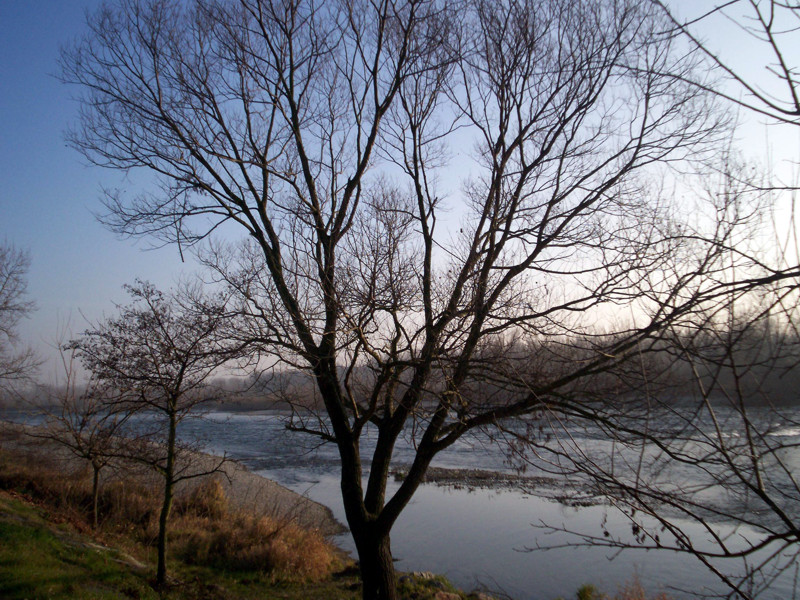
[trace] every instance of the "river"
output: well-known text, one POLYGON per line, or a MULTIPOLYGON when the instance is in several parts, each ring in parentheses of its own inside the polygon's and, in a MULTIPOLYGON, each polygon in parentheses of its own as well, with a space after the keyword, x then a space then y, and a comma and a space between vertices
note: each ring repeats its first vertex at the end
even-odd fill
MULTIPOLYGON (((616 536, 630 535, 631 523, 621 512, 604 502, 563 502, 556 498, 575 495, 578 488, 568 480, 546 479, 545 483, 521 489, 506 482, 487 486, 423 483, 393 528, 392 543, 397 568, 402 571, 430 571, 444 575, 463 590, 483 589, 502 597, 518 600, 551 600, 574 597, 579 586, 590 582, 611 595, 636 577, 650 594, 666 591, 675 600, 724 591, 717 578, 694 558, 686 554, 660 550, 626 550, 621 552, 595 545, 573 545, 581 539, 552 528, 602 536, 605 530, 616 536)), ((286 414, 279 411, 243 412, 216 411, 180 423, 180 434, 184 440, 199 443, 205 451, 238 460, 252 470, 331 508, 338 520, 345 522, 338 481, 339 464, 336 449, 330 444, 320 445, 315 437, 286 431, 286 414)), ((455 470, 478 469, 514 477, 518 472, 509 465, 507 446, 477 435, 463 437, 434 460, 435 467, 455 470)), ((800 407, 786 411, 787 421, 773 424, 771 435, 785 448, 781 458, 791 476, 800 477, 800 407)), ((760 598, 778 600, 799 597, 797 556, 790 559, 788 568, 760 598)), ((569 431, 570 442, 588 456, 608 455, 607 441, 598 430, 569 431)), ((744 537, 754 534, 750 528, 722 522, 715 524, 717 531, 744 537)), ((409 464, 414 456, 411 442, 398 443, 396 463, 409 464)), ((334 539, 342 548, 354 553, 354 546, 347 532, 334 539)), ((800 509, 796 492, 790 499, 787 509, 796 518, 800 509)), ((702 541, 703 534, 696 526, 684 523, 690 533, 702 541)), ((0 416, 13 420, 29 420, 22 413, 7 413, 0 416)), ((676 480, 689 477, 679 470, 668 475, 676 480)), ((739 436, 733 428, 723 435, 739 436)), ((398 485, 391 481, 389 493, 398 485)))
MULTIPOLYGON (((597 535, 630 531, 631 521, 607 503, 576 504, 554 501, 553 487, 525 492, 506 485, 487 487, 423 484, 392 530, 392 546, 398 570, 441 572, 462 589, 484 588, 517 600, 549 600, 574 597, 578 587, 589 582, 611 594, 636 576, 650 593, 666 591, 674 598, 687 598, 723 590, 717 578, 690 555, 658 550, 628 550, 621 552, 595 546, 559 546, 577 541, 576 537, 554 532, 542 525, 597 535)), ((201 420, 186 423, 183 432, 188 439, 201 440, 208 451, 227 455, 246 464, 250 469, 330 507, 340 521, 345 522, 338 482, 338 456, 332 444, 319 446, 314 438, 285 430, 285 415, 278 412, 250 413, 231 413, 216 411, 201 420)), ((506 447, 478 436, 467 436, 436 458, 435 466, 450 469, 481 469, 510 474, 515 472, 508 464, 506 447)), ((793 418, 788 426, 775 430, 785 445, 794 446, 791 455, 784 457, 793 473, 800 474, 800 429, 793 418)), ((782 600, 796 596, 797 559, 762 598, 782 600)), ((585 448, 597 447, 604 442, 589 430, 575 443, 585 448)), ((395 455, 399 463, 410 463, 414 452, 410 444, 399 444, 395 455)), ((718 529, 740 537, 753 533, 746 527, 734 528, 719 522, 718 529)), ((335 540, 343 549, 355 550, 348 533, 335 540)), ((800 410, 793 409, 793 417, 800 415, 800 410)), ((701 533, 687 525, 699 538, 701 533)), ((790 509, 799 512, 800 504, 790 509)))

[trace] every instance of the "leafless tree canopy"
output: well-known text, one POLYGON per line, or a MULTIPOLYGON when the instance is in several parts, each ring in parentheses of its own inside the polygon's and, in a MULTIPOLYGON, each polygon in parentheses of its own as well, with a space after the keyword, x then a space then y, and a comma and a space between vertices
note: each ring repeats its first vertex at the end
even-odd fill
POLYGON ((215 278, 240 304, 228 322, 232 339, 275 361, 303 369, 313 378, 325 416, 298 414, 294 426, 337 444, 342 461, 341 483, 346 515, 359 552, 365 598, 395 598, 389 533, 435 455, 468 431, 543 410, 586 419, 604 419, 612 390, 642 385, 641 357, 663 347, 669 331, 691 325, 694 314, 766 286, 796 286, 798 264, 769 263, 749 241, 769 198, 733 189, 734 158, 723 152, 728 120, 704 88, 714 84, 702 56, 663 34, 672 24, 655 5, 627 0, 529 0, 444 2, 437 0, 184 2, 123 0, 90 17, 90 34, 63 55, 63 78, 83 90, 81 119, 69 140, 95 164, 123 170, 142 168, 156 175, 158 188, 136 195, 108 192, 106 223, 116 231, 188 245, 208 240, 199 254, 215 278), (412 422, 416 456, 397 492, 387 497, 386 483, 396 441, 412 422), (660 183, 699 170, 719 174, 707 193, 687 197, 660 183), (363 470, 361 434, 369 427, 378 432, 363 470), (515 351, 524 337, 528 361, 515 351))
POLYGON ((108 383, 124 394, 119 401, 123 403, 129 401, 137 403, 139 409, 163 410, 165 403, 173 402, 180 414, 187 414, 195 404, 206 399, 199 393, 215 370, 231 358, 233 352, 227 341, 220 338, 219 333, 225 314, 223 304, 175 294, 164 294, 149 283, 140 281, 125 288, 133 300, 129 305, 119 306, 119 316, 105 320, 85 331, 81 337, 70 342, 68 347, 74 349, 86 369, 100 380, 108 383))
POLYGON ((26 253, 4 243, 0 245, 0 394, 9 394, 14 391, 15 385, 28 379, 38 365, 38 361, 32 350, 19 348, 17 330, 20 321, 34 309, 34 304, 26 299, 27 275, 30 264, 30 258, 26 253))
MULTIPOLYGON (((225 306, 218 298, 210 299, 188 286, 180 293, 163 294, 150 283, 138 281, 135 285, 125 286, 133 302, 119 308, 119 315, 97 324, 68 345, 92 376, 98 396, 84 397, 81 405, 73 407, 68 395, 62 405, 67 412, 66 423, 69 434, 76 428, 71 419, 93 418, 91 432, 104 433, 108 428, 102 425, 115 425, 140 417, 133 427, 115 428, 110 433, 127 436, 109 454, 143 463, 154 469, 164 481, 163 501, 159 521, 157 583, 164 586, 166 579, 167 524, 172 503, 175 484, 183 480, 207 475, 219 469, 224 459, 210 469, 199 469, 183 456, 195 447, 178 439, 178 427, 183 420, 195 414, 210 397, 203 393, 210 377, 226 362, 235 356, 236 347, 221 337, 225 306)), ((77 447, 72 434, 71 448, 77 447)), ((86 442, 78 431, 80 443, 86 442)))

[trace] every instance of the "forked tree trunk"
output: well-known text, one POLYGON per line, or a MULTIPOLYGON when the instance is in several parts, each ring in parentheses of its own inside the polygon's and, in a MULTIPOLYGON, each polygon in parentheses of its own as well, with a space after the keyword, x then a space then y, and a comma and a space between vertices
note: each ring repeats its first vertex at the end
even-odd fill
MULTIPOLYGON (((346 451, 352 449, 351 460, 342 460, 342 495, 348 524, 356 546, 362 583, 362 600, 398 600, 395 572, 392 557, 390 542, 391 525, 381 524, 373 517, 369 517, 362 499, 361 487, 358 475, 360 468, 357 446, 348 447, 340 444, 340 450, 344 446, 346 451)), ((373 510, 379 508, 372 505, 373 510)))
POLYGON ((390 544, 390 537, 388 533, 381 534, 374 531, 375 527, 370 525, 362 525, 357 532, 351 525, 352 532, 357 548, 362 585, 362 600, 398 600, 397 584, 390 544))
MULTIPOLYGON (((374 481, 380 482, 375 489, 369 490, 365 500, 362 484, 362 469, 358 436, 353 436, 347 421, 347 415, 339 409, 344 404, 341 400, 335 373, 336 369, 333 361, 321 362, 315 376, 320 392, 325 401, 335 434, 341 462, 341 490, 347 521, 357 549, 362 586, 362 600, 398 600, 397 585, 390 544, 390 533, 393 520, 375 518, 384 508, 385 484, 389 474, 389 460, 379 461, 382 465, 372 464, 374 481)), ((393 444, 384 441, 385 457, 390 457, 393 444)), ((396 436, 388 438, 392 443, 396 436)))

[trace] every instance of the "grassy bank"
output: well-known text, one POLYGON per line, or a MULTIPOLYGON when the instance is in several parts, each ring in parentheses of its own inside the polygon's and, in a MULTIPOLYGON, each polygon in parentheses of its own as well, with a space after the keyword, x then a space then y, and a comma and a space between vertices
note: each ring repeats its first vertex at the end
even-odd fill
MULTIPOLYGON (((44 454, 0 449, 0 597, 8 600, 111 599, 195 600, 300 599, 356 600, 361 597, 356 565, 325 539, 318 531, 305 529, 288 520, 282 520, 233 507, 219 481, 211 478, 176 500, 170 524, 169 586, 158 589, 154 586, 158 491, 133 478, 115 477, 103 486, 100 501, 100 526, 92 528, 90 473, 68 468, 44 454)), ((449 600, 473 598, 454 588, 442 577, 401 575, 398 586, 402 598, 412 600, 449 600)), ((574 596, 580 600, 647 600, 642 588, 634 582, 614 596, 605 596, 592 586, 582 586, 574 596)))
POLYGON ((132 599, 216 600, 328 598, 346 600, 357 598, 357 583, 354 575, 342 574, 319 581, 280 580, 263 573, 220 569, 187 564, 179 560, 172 561, 177 574, 166 589, 156 591, 152 586, 152 567, 135 556, 136 550, 129 547, 124 550, 100 542, 93 536, 78 533, 70 524, 53 522, 49 511, 7 492, 0 492, 0 585, 0 597, 7 599, 132 599))
POLYGON ((219 481, 209 480, 176 501, 170 524, 170 586, 157 592, 153 586, 158 507, 158 493, 135 481, 119 478, 103 486, 100 503, 101 522, 97 530, 91 527, 91 491, 88 473, 65 469, 63 465, 49 463, 44 456, 2 450, 0 456, 0 598, 206 598, 210 599, 281 598, 357 598, 358 584, 352 562, 326 540, 319 532, 302 528, 290 522, 231 508, 219 481))
MULTIPOLYGON (((115 477, 103 486, 100 499, 100 525, 93 529, 90 473, 71 469, 62 461, 54 461, 45 453, 0 449, 0 598, 11 600, 122 599, 186 600, 305 599, 355 600, 361 597, 356 563, 327 541, 319 531, 302 528, 290 520, 283 520, 233 507, 220 480, 209 479, 177 498, 170 518, 169 585, 158 589, 154 583, 159 492, 134 478, 115 477)), ((468 598, 441 577, 403 575, 398 583, 402 599, 425 600, 468 598)))

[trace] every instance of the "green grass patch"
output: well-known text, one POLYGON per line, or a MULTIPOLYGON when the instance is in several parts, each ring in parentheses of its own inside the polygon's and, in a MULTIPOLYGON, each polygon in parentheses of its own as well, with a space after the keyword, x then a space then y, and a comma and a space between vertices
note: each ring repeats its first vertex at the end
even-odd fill
POLYGON ((45 507, 35 505, 22 497, 0 491, 0 598, 7 600, 114 600, 118 599, 161 600, 294 600, 308 599, 355 600, 359 597, 358 577, 353 573, 332 576, 317 582, 276 580, 268 574, 245 570, 232 570, 187 564, 179 560, 171 561, 170 568, 173 576, 167 589, 155 590, 152 586, 153 568, 144 551, 146 565, 120 550, 99 545, 93 537, 79 533, 68 523, 55 524, 49 520, 52 516, 45 507))
POLYGON ((65 527, 57 527, 49 524, 35 509, 16 499, 3 494, 0 499, 0 597, 8 599, 66 599, 76 598, 97 599, 136 598, 159 598, 143 578, 135 574, 118 553, 112 550, 100 548, 72 533, 65 527))

